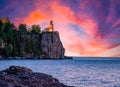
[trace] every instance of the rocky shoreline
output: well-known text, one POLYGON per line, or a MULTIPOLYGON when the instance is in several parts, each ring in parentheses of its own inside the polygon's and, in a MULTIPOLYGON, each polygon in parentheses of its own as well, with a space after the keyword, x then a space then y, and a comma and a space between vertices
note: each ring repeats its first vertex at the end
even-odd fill
POLYGON ((0 87, 69 87, 71 86, 67 86, 62 83, 58 82, 60 81, 54 78, 50 75, 46 75, 48 74, 34 72, 30 69, 25 67, 15 66, 10 66, 9 68, 4 70, 0 71, 0 87))
POLYGON ((58 58, 60 59, 56 58, 50 58, 38 57, 29 57, 31 58, 27 57, 7 57, 9 58, 0 57, 0 60, 62 60, 69 59, 67 60, 71 59, 69 60, 73 59, 73 57, 67 56, 63 57, 65 58, 58 58))

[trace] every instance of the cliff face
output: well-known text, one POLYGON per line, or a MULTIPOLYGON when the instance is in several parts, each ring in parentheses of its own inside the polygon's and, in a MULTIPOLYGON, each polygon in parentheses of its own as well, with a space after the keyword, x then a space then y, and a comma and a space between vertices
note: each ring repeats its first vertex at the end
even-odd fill
POLYGON ((60 39, 59 34, 59 33, 54 31, 52 32, 47 32, 47 31, 36 35, 32 34, 34 35, 28 35, 24 36, 22 35, 18 36, 17 40, 15 37, 16 44, 15 42, 15 46, 14 43, 6 44, 5 45, 1 38, 0 41, 0 59, 4 59, 4 56, 7 60, 7 58, 16 59, 22 59, 20 58, 25 59, 27 58, 32 59, 33 58, 42 59, 40 58, 45 59, 43 58, 52 59, 59 59, 64 58, 65 49, 64 48, 60 39), (19 44, 19 48, 18 46, 19 44))
POLYGON ((64 48, 60 39, 59 34, 60 33, 53 31, 55 32, 43 32, 43 34, 41 36, 41 49, 44 57, 47 58, 52 58, 55 59, 53 58, 59 59, 60 58, 64 58, 65 49, 64 48))
POLYGON ((29 58, 29 59, 34 58, 32 59, 36 58, 41 59, 41 58, 45 59, 43 58, 52 59, 59 59, 64 58, 65 49, 64 48, 60 39, 59 34, 58 32, 47 32, 47 31, 36 35, 32 34, 34 35, 27 35, 25 36, 21 35, 17 37, 17 40, 15 37, 16 44, 15 42, 15 46, 14 43, 12 43, 8 44, 4 43, 2 39, 0 39, 0 59, 4 59, 4 56, 7 60, 7 58, 16 59, 22 59, 20 58, 24 59, 29 58))

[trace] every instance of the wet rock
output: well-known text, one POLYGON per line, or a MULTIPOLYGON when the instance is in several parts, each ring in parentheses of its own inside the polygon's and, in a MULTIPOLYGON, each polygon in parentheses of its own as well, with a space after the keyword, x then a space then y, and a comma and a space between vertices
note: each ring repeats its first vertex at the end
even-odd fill
POLYGON ((31 69, 24 67, 14 66, 13 66, 9 67, 9 68, 2 71, 0 71, 0 87, 70 87, 68 86, 67 86, 59 82, 60 81, 54 78, 50 75, 49 75, 42 73, 36 73, 31 70, 31 69))

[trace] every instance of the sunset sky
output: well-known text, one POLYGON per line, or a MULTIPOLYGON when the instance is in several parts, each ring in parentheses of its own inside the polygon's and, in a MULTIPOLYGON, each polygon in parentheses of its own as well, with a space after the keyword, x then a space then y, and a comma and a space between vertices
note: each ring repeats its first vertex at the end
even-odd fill
POLYGON ((53 20, 54 24, 54 27, 55 31, 59 31, 62 42, 66 50, 66 51, 65 55, 72 56, 94 56, 115 57, 120 57, 120 0, 0 0, 0 18, 3 17, 9 17, 10 21, 15 23, 16 27, 19 24, 24 23, 28 25, 26 26, 30 26, 34 24, 39 24, 41 27, 43 29, 48 26, 50 20, 53 20))

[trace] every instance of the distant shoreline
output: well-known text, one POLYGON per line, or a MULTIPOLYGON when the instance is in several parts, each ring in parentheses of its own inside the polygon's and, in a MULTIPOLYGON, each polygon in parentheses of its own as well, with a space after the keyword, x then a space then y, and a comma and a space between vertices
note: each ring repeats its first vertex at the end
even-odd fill
POLYGON ((64 58, 41 58, 37 57, 39 58, 35 57, 31 58, 21 57, 9 57, 7 58, 1 57, 0 60, 72 60, 74 58, 72 57, 65 56, 64 58))

